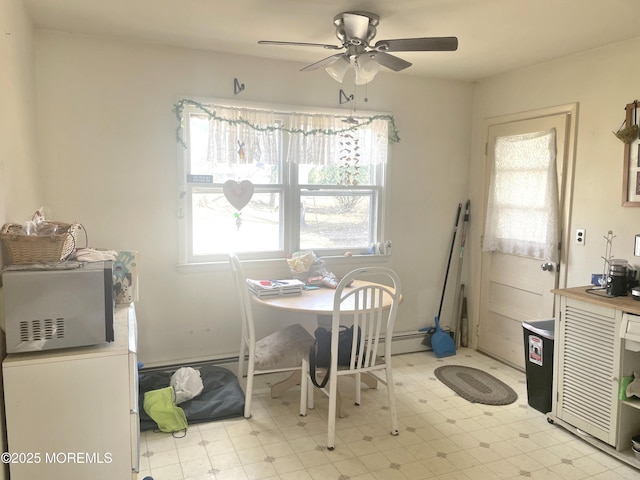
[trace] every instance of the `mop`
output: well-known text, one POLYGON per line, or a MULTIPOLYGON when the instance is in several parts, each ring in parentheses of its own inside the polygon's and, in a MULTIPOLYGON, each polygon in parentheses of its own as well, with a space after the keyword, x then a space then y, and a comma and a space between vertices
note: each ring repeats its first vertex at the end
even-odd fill
MULTIPOLYGON (((431 346, 435 355, 439 358, 457 354, 454 341, 449 334, 441 329, 439 321, 445 296, 446 287, 456 236, 458 226, 462 207, 462 204, 459 204, 457 210, 451 245, 449 255, 439 307, 438 314, 435 318, 435 330, 431 337, 431 346)), ((425 338, 422 343, 425 344, 428 342, 428 338, 425 338)), ((420 331, 428 330, 427 328, 420 331)))
POLYGON ((454 318, 452 324, 455 326, 454 331, 455 347, 461 347, 461 329, 462 298, 464 298, 464 285, 460 285, 466 237, 467 228, 470 217, 470 200, 467 200, 461 233, 460 246, 460 250, 457 268, 457 274, 455 283, 456 289, 456 294, 454 302, 454 318))

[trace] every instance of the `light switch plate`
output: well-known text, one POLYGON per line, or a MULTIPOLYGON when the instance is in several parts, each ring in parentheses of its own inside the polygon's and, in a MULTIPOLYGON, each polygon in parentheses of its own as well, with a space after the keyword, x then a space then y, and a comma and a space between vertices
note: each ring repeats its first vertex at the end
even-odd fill
POLYGON ((575 242, 578 245, 585 245, 586 235, 586 233, 585 229, 576 229, 575 242))
POLYGON ((640 256, 640 234, 639 234, 635 235, 634 256, 640 256))

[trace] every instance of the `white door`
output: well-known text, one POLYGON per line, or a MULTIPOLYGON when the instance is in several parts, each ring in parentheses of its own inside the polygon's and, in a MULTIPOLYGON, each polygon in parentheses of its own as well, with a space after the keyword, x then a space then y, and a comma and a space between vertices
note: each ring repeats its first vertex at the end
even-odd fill
MULTIPOLYGON (((558 272, 560 263, 548 263, 540 259, 493 252, 482 251, 482 264, 480 300, 480 309, 478 323, 478 349, 483 352, 500 360, 521 369, 525 366, 524 339, 522 321, 549 319, 554 317, 554 297, 550 290, 558 287, 558 272)), ((491 173, 495 164, 495 138, 534 133, 555 129, 556 135, 556 162, 558 177, 559 217, 561 227, 565 223, 562 219, 565 201, 563 176, 567 165, 569 130, 572 123, 570 114, 565 112, 557 114, 526 119, 489 126, 487 144, 487 169, 486 192, 488 192, 491 173)), ((561 252, 558 258, 564 258, 561 252)), ((563 236, 559 233, 559 240, 563 236)))

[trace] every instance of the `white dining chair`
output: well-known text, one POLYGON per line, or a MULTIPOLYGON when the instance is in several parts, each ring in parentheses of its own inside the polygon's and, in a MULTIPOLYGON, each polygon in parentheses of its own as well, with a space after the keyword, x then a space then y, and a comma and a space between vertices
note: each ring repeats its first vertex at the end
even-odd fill
MULTIPOLYGON (((391 435, 398 435, 398 428, 391 359, 391 340, 397 311, 401 298, 401 286, 399 278, 393 270, 384 267, 358 268, 347 274, 339 283, 335 291, 331 327, 331 362, 328 371, 324 370, 324 375, 329 375, 328 388, 321 389, 329 398, 327 448, 332 451, 335 447, 336 415, 338 406, 338 378, 351 374, 355 379, 355 405, 361 405, 361 383, 363 375, 370 375, 387 388, 391 430, 391 435), (354 332, 349 366, 338 366, 338 338, 340 326, 347 326, 354 325, 354 332), (354 280, 370 279, 371 275, 385 283, 359 282, 350 287, 354 280), (355 334, 359 330, 361 335, 355 334)), ((312 408, 314 389, 309 376, 309 359, 304 358, 302 364, 300 415, 306 415, 308 406, 312 408)))
POLYGON ((238 294, 241 314, 241 337, 237 378, 240 382, 244 376, 245 356, 247 356, 244 417, 250 419, 253 390, 254 376, 262 374, 301 370, 302 358, 308 358, 310 348, 314 340, 313 336, 300 324, 293 324, 260 339, 256 339, 253 309, 244 271, 238 256, 233 252, 229 256, 233 279, 238 294))

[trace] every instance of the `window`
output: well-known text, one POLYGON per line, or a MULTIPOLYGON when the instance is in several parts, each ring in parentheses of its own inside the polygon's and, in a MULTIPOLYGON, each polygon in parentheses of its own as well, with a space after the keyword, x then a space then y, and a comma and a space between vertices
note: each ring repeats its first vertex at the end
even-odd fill
POLYGON ((382 240, 384 193, 390 115, 349 118, 343 113, 296 112, 241 106, 225 106, 183 100, 179 138, 185 141, 179 149, 180 173, 181 263, 212 262, 226 260, 229 252, 241 253, 246 258, 278 258, 299 250, 313 250, 320 255, 368 252, 371 245, 382 240))

